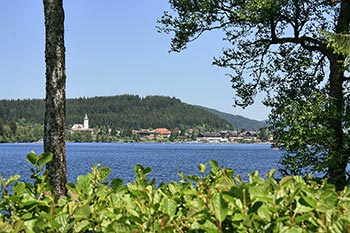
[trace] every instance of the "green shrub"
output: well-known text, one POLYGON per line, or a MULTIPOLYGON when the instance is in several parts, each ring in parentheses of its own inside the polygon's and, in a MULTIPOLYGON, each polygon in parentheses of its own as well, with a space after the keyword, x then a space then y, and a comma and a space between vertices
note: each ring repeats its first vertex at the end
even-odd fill
POLYGON ((0 232, 350 232, 350 193, 348 188, 336 193, 334 186, 324 181, 320 184, 310 179, 303 179, 297 176, 293 177, 289 176, 277 181, 273 177, 274 171, 270 172, 265 179, 261 178, 257 172, 250 174, 248 183, 242 181, 239 176, 234 177, 233 169, 222 168, 214 161, 210 161, 210 171, 207 173, 207 165, 199 164, 200 176, 185 175, 179 172, 180 182, 163 183, 156 187, 154 179, 148 181, 147 176, 151 171, 150 167, 135 166, 136 177, 134 181, 125 185, 122 180, 116 179, 106 182, 111 169, 95 165, 91 172, 84 176, 79 176, 75 184, 68 183, 68 195, 58 200, 52 192, 43 166, 52 159, 52 154, 45 154, 37 155, 33 152, 27 155, 27 160, 33 165, 32 174, 33 183, 27 182, 18 182, 19 176, 15 175, 7 179, 0 179, 2 197, 0 201, 0 232))

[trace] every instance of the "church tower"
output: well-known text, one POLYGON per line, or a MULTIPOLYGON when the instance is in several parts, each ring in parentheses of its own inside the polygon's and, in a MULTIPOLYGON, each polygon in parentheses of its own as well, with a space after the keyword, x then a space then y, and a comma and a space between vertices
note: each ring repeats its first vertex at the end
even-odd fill
POLYGON ((84 129, 88 129, 89 127, 89 119, 87 115, 88 114, 85 114, 83 126, 84 129))

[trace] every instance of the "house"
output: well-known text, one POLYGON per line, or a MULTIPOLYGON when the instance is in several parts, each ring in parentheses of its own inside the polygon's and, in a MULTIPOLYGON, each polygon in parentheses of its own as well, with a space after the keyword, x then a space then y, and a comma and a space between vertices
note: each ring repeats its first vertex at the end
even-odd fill
POLYGON ((142 138, 151 139, 155 139, 156 137, 165 138, 169 138, 171 135, 171 131, 165 128, 157 128, 153 130, 143 129, 137 130, 133 130, 132 133, 135 134, 139 135, 142 138))
POLYGON ((157 134, 158 135, 164 138, 170 138, 171 134, 171 131, 166 128, 156 128, 155 131, 157 134))
POLYGON ((217 143, 227 142, 228 140, 228 139, 223 137, 221 133, 209 132, 202 132, 204 133, 199 133, 197 136, 197 142, 217 143))
POLYGON ((154 138, 156 133, 155 130, 141 129, 139 130, 133 130, 132 133, 135 134, 139 135, 141 138, 152 139, 154 138))

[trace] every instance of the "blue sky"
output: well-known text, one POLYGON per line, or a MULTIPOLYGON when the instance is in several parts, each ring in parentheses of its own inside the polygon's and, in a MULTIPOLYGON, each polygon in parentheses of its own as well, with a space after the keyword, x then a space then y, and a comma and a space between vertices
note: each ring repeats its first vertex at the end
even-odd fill
MULTIPOLYGON (((261 105, 261 98, 257 98, 257 103, 245 110, 232 107, 234 94, 229 78, 224 75, 230 71, 211 65, 213 57, 221 55, 221 49, 225 45, 220 34, 215 32, 206 34, 198 40, 190 44, 186 50, 180 53, 169 53, 171 35, 159 34, 156 29, 157 21, 165 10, 169 9, 168 1, 164 0, 143 1, 139 0, 118 1, 114 0, 65 0, 64 5, 66 17, 65 22, 66 67, 67 77, 67 98, 104 96, 125 94, 174 96, 186 103, 209 107, 228 113, 241 115, 253 119, 261 120, 266 119, 269 111, 261 105)), ((0 39, 0 76, 1 80, 0 93, 0 99, 45 98, 44 27, 44 19, 42 1, 14 0, 3 0, 0 5, 0 39)))

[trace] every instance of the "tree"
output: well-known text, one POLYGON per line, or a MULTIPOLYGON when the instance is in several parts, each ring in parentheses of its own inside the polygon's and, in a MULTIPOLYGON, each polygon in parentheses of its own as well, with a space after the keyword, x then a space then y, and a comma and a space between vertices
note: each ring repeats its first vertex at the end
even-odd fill
POLYGON ((290 164, 301 169, 291 169, 287 165, 284 171, 302 173, 307 171, 324 173, 337 188, 341 189, 347 184, 346 169, 350 153, 348 129, 349 125, 349 82, 347 60, 347 56, 337 50, 329 42, 329 33, 338 35, 349 33, 350 5, 348 0, 343 0, 334 2, 309 0, 302 1, 294 0, 250 0, 246 1, 218 0, 169 0, 174 13, 165 12, 160 20, 161 26, 160 31, 167 33, 174 33, 171 43, 171 50, 178 52, 186 48, 187 44, 195 40, 206 32, 216 29, 222 29, 224 33, 224 39, 231 44, 231 48, 225 48, 221 57, 215 58, 213 64, 223 67, 232 69, 230 76, 233 88, 236 93, 235 105, 245 107, 253 103, 254 97, 258 91, 264 91, 267 97, 263 103, 272 108, 270 123, 279 147, 287 152, 281 163, 286 165, 290 164))
POLYGON ((65 129, 66 96, 65 91, 66 82, 65 65, 64 27, 64 13, 62 0, 43 0, 45 20, 46 38, 45 58, 46 66, 46 90, 45 109, 44 132, 44 151, 53 153, 53 159, 47 166, 49 179, 56 195, 63 196, 66 194, 66 189, 65 185, 67 180, 66 165, 65 129))
POLYGON ((268 128, 266 127, 262 127, 264 128, 259 129, 258 134, 258 138, 263 141, 268 141, 270 139, 271 135, 271 134, 268 128))

